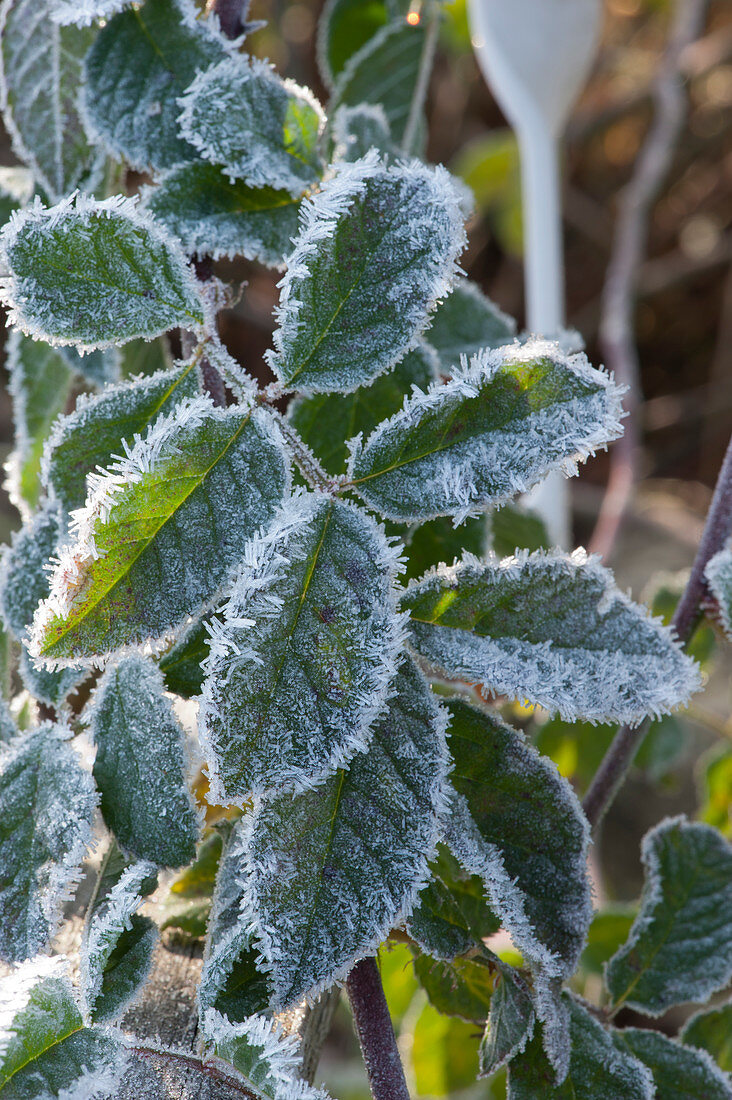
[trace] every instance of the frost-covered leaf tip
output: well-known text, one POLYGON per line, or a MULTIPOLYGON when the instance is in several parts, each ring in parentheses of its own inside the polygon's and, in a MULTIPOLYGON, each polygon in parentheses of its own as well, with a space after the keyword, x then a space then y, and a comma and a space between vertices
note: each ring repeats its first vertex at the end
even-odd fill
POLYGON ((446 383, 437 383, 405 400, 403 408, 375 429, 365 442, 356 441, 349 472, 357 491, 370 505, 392 520, 422 521, 442 514, 461 518, 490 504, 498 505, 523 492, 557 468, 567 475, 576 473, 578 463, 621 434, 621 391, 606 374, 591 368, 584 355, 566 357, 555 344, 538 341, 480 352, 446 383))
POLYGON ((440 566, 406 589, 401 605, 410 612, 412 643, 423 658, 448 676, 481 684, 485 693, 503 694, 543 706, 567 719, 584 718, 594 722, 619 721, 639 724, 648 714, 658 716, 684 703, 700 685, 698 666, 684 654, 672 632, 617 588, 611 573, 581 549, 571 555, 543 551, 484 562, 469 555, 453 566, 440 566))
POLYGON ((726 547, 710 559, 705 570, 705 576, 714 604, 714 610, 718 616, 728 638, 732 638, 732 548, 726 547))
POLYGON ((445 169, 429 169, 417 162, 385 168, 374 151, 352 164, 340 164, 319 193, 303 203, 301 228, 283 280, 271 364, 287 389, 308 392, 349 392, 394 366, 415 343, 438 299, 449 292, 465 237, 457 194, 445 169))
POLYGON ((0 237, 0 252, 7 274, 2 280, 2 300, 9 308, 9 322, 31 336, 56 344, 73 344, 82 350, 108 347, 140 336, 149 339, 175 327, 201 328, 206 316, 195 278, 178 244, 147 214, 139 213, 133 200, 117 196, 100 202, 84 195, 76 195, 47 210, 38 199, 30 207, 15 213, 0 237))

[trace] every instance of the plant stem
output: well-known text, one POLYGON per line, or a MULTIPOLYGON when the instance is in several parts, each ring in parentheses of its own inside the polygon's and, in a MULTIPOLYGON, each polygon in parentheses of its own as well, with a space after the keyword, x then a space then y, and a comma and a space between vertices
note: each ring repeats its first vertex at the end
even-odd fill
POLYGON ((428 0, 428 19, 419 67, 402 142, 402 152, 407 155, 413 155, 420 118, 425 102, 434 60, 438 37, 440 13, 439 4, 433 0, 428 0))
POLYGON ((344 485, 343 478, 329 475, 324 469, 312 451, 302 439, 287 419, 277 409, 272 410, 280 429, 292 452, 299 469, 311 488, 324 492, 331 495, 338 493, 344 485))
POLYGON ((243 31, 243 21, 242 17, 246 6, 245 0, 209 0, 206 11, 217 14, 222 33, 227 37, 233 39, 237 38, 243 31))
POLYGON ((236 1095, 245 1097, 249 1100, 258 1100, 258 1094, 252 1091, 241 1081, 234 1077, 224 1069, 224 1062, 219 1066, 218 1062, 204 1060, 184 1052, 161 1048, 157 1049, 140 1045, 136 1045, 129 1048, 132 1053, 144 1059, 153 1060, 157 1059, 174 1063, 188 1069, 194 1070, 217 1081, 227 1085, 236 1095))
MULTIPOLYGON (((675 611, 671 624, 682 644, 688 642, 698 622, 705 593, 705 568, 710 559, 722 549, 732 530, 732 442, 731 438, 719 474, 699 547, 684 591, 675 611)), ((648 720, 633 729, 625 725, 619 729, 600 766, 584 799, 583 807, 590 824, 596 828, 614 799, 626 777, 647 730, 648 720)))
POLYGON ((346 986, 370 1084, 373 1100, 409 1100, 409 1094, 376 961, 372 957, 364 959, 355 966, 348 977, 346 986))

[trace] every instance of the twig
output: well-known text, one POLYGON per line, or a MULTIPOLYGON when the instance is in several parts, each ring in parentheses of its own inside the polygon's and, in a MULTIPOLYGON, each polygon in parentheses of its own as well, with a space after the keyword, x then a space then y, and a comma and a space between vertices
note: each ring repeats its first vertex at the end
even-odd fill
POLYGON ((222 32, 226 37, 234 39, 241 35, 244 29, 244 16, 248 5, 246 0, 209 0, 206 10, 217 15, 222 32))
POLYGON ((440 14, 440 5, 434 0, 428 0, 428 19, 419 67, 402 142, 402 152, 412 156, 421 114, 425 102, 434 60, 438 37, 440 14))
MULTIPOLYGON (((670 624, 683 644, 689 641, 701 614, 701 605, 705 592, 705 568, 712 556, 722 549, 732 530, 732 442, 731 438, 719 474, 699 547, 696 554, 688 581, 670 624)), ((583 802, 583 808, 591 826, 596 827, 606 812, 625 779, 648 728, 648 721, 635 728, 621 727, 610 746, 595 776, 583 802)))
POLYGON ((409 1094, 378 969, 374 958, 367 958, 356 964, 347 980, 346 986, 370 1084, 373 1100, 409 1100, 409 1094))
POLYGON ((606 364, 613 372, 618 382, 627 386, 625 434, 612 450, 610 477, 598 520, 590 542, 590 550, 606 556, 612 549, 633 488, 639 447, 638 410, 641 394, 638 359, 633 330, 634 310, 638 273, 646 251, 651 210, 669 169, 677 140, 682 128, 687 100, 681 74, 682 52, 699 36, 708 0, 677 0, 676 12, 668 43, 654 87, 655 117, 629 183, 621 195, 614 242, 603 295, 599 333, 606 364))
POLYGON ((223 1069, 223 1062, 221 1068, 216 1062, 202 1059, 184 1052, 161 1048, 155 1048, 138 1045, 129 1048, 131 1052, 144 1059, 153 1060, 157 1059, 174 1063, 186 1068, 194 1070, 228 1086, 238 1095, 245 1097, 249 1100, 258 1100, 258 1094, 250 1090, 243 1081, 239 1080, 223 1069))

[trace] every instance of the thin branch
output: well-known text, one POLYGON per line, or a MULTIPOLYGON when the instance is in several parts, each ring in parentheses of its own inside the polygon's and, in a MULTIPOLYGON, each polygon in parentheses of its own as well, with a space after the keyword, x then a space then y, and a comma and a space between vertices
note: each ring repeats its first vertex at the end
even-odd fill
POLYGON ((347 980, 346 986, 370 1084, 373 1100, 409 1100, 409 1094, 383 989, 375 958, 367 958, 356 964, 347 980))
POLYGON ((248 6, 248 0, 209 0, 205 11, 217 14, 223 35, 233 40, 243 33, 245 24, 245 17, 248 6))
POLYGON ((132 1053, 144 1059, 166 1061, 197 1072, 229 1087, 235 1095, 245 1097, 249 1100, 259 1100, 259 1094, 251 1091, 243 1081, 233 1076, 224 1068, 225 1063, 215 1060, 204 1060, 184 1052, 170 1049, 147 1047, 143 1045, 134 1045, 129 1048, 132 1053))
POLYGON ((402 151, 407 155, 412 155, 422 112, 424 107, 433 66, 439 31, 440 7, 436 0, 428 0, 428 9, 427 24, 420 62, 402 142, 402 151))
POLYGON ((653 91, 655 110, 654 119, 628 185, 621 195, 615 235, 603 296, 599 334, 605 361, 619 383, 627 386, 625 433, 612 450, 610 477, 598 520, 590 542, 590 550, 606 556, 612 549, 633 489, 639 449, 638 411, 641 395, 639 363, 634 337, 634 312, 639 270, 646 252, 651 211, 670 167, 675 147, 683 126, 687 103, 681 72, 681 61, 684 51, 699 35, 709 0, 677 0, 675 18, 653 91))
MULTIPOLYGON (((722 548, 732 532, 732 442, 731 438, 719 474, 699 547, 696 554, 688 581, 672 619, 672 626, 682 644, 689 641, 701 615, 701 604, 706 592, 705 569, 708 562, 722 548)), ((596 827, 604 816, 625 779, 648 728, 648 721, 635 728, 624 726, 619 729, 600 766, 584 799, 583 808, 591 826, 596 827)))
POLYGON ((272 408, 272 413, 276 418, 281 431, 292 452, 299 469, 311 488, 330 494, 334 494, 340 491, 346 481, 343 477, 333 476, 327 473, 311 450, 283 414, 272 408))

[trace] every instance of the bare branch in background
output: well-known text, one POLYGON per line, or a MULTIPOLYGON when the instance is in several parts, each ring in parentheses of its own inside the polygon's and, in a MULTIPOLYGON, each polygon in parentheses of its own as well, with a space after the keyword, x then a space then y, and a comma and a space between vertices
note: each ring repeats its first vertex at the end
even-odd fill
POLYGON ((621 195, 613 248, 604 289, 600 327, 600 340, 606 365, 615 375, 617 381, 630 387, 625 402, 628 411, 624 435, 611 452, 610 477, 598 520, 590 542, 590 549, 605 556, 611 551, 634 485, 639 445, 638 408, 641 396, 637 350, 634 338, 634 310, 639 270, 646 252, 650 214, 670 166, 677 141, 682 129, 687 106, 681 64, 684 52, 699 35, 707 8, 707 0, 678 0, 668 43, 654 87, 654 119, 629 183, 621 195))

